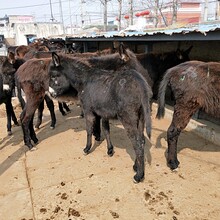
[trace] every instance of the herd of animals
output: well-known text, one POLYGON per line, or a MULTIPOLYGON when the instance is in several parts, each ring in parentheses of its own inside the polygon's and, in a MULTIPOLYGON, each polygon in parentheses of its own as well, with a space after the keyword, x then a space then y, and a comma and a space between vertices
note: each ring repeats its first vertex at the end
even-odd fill
POLYGON ((189 61, 189 54, 192 48, 159 54, 148 53, 136 54, 121 43, 114 53, 110 50, 99 51, 92 53, 80 53, 66 54, 62 50, 53 52, 48 45, 37 42, 27 46, 20 46, 8 51, 8 55, 0 58, 0 104, 5 103, 7 116, 7 131, 11 136, 11 120, 18 125, 11 101, 15 89, 22 108, 20 119, 24 137, 24 142, 30 150, 36 149, 35 145, 38 141, 33 124, 34 113, 38 108, 38 118, 35 128, 41 125, 45 99, 51 115, 51 127, 55 129, 56 119, 54 111, 54 104, 52 98, 58 100, 60 112, 64 115, 70 111, 65 101, 79 100, 86 125, 87 139, 84 153, 89 154, 92 144, 92 134, 99 142, 102 129, 107 142, 107 154, 111 157, 115 152, 110 137, 109 119, 119 119, 125 129, 134 149, 136 157, 133 167, 135 173, 134 182, 141 182, 144 178, 144 148, 145 142, 144 129, 150 140, 151 134, 151 106, 154 99, 158 101, 157 119, 163 118, 165 113, 165 94, 169 87, 174 101, 174 109, 172 121, 167 131, 167 139, 168 149, 167 164, 173 170, 177 168, 179 164, 177 156, 177 144, 180 133, 187 125, 191 117, 200 109, 220 119, 220 63, 216 62, 189 61), (25 100, 22 98, 25 93, 25 100))

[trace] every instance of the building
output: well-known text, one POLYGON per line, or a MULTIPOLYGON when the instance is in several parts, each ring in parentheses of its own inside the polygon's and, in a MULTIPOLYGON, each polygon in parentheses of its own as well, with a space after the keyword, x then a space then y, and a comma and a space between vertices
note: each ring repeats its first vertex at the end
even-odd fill
MULTIPOLYGON (((177 5, 176 10, 176 19, 175 23, 180 25, 184 25, 194 23, 199 23, 202 19, 202 10, 201 5, 199 0, 180 0, 177 5)), ((172 25, 173 23, 173 18, 174 12, 172 2, 168 3, 166 8, 162 11, 164 16, 166 20, 168 25, 172 25)), ((163 22, 161 16, 160 19, 160 24, 162 25, 163 22)))
POLYGON ((35 18, 33 16, 27 15, 11 15, 7 16, 7 14, 4 18, 0 18, 0 35, 3 35, 5 42, 6 45, 9 46, 23 45, 27 45, 35 38, 47 38, 51 36, 59 36, 63 35, 63 28, 61 23, 57 22, 35 22, 35 18))

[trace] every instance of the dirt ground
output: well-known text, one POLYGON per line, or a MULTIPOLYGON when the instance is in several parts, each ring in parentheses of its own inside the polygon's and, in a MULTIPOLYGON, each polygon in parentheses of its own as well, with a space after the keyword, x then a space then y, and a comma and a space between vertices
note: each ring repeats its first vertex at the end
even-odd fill
MULTIPOLYGON (((43 123, 37 134, 39 141, 36 151, 30 152, 23 144, 23 136, 21 127, 13 127, 13 135, 7 137, 4 105, 0 105, 0 112, 0 210, 0 219, 7 220, 71 220, 75 219, 96 220, 106 220, 111 219, 132 220, 136 219, 145 220, 220 220, 220 146, 215 145, 198 136, 191 130, 184 131, 181 135, 178 146, 178 156, 181 164, 177 172, 170 171, 166 164, 166 131, 170 123, 170 119, 155 120, 155 109, 152 114, 152 120, 153 126, 151 143, 147 141, 145 152, 146 165, 145 170, 145 181, 135 185, 132 180, 134 173, 132 169, 134 161, 134 152, 130 142, 120 122, 116 121, 111 121, 111 133, 112 141, 115 147, 115 153, 112 158, 107 156, 106 141, 94 142, 90 155, 84 156, 83 151, 86 142, 85 121, 80 116, 80 108, 74 105, 70 105, 71 113, 63 118, 56 105, 57 124, 54 130, 49 129, 50 117, 45 106, 43 123)), ((16 114, 20 114, 20 109, 17 105, 16 114)))

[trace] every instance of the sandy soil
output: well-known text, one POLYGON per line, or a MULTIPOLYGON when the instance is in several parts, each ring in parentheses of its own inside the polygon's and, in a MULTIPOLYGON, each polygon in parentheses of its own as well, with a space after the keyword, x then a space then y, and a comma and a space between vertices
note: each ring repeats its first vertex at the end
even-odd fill
MULTIPOLYGON (((153 123, 152 138, 151 143, 147 142, 145 152, 146 165, 145 170, 145 179, 142 183, 134 184, 132 180, 134 173, 132 169, 134 161, 134 152, 130 142, 120 122, 116 121, 111 121, 111 133, 112 141, 115 147, 115 153, 113 157, 107 157, 106 141, 94 142, 90 155, 84 156, 82 152, 86 142, 85 121, 79 117, 80 109, 74 105, 70 106, 72 112, 64 117, 57 111, 57 124, 54 130, 49 130, 50 118, 46 106, 41 129, 36 132, 39 139, 38 150, 31 152, 23 145, 23 135, 20 127, 13 127, 13 135, 8 137, 6 131, 6 122, 4 110, 4 105, 0 105, 0 180, 1 184, 0 195, 0 219, 14 220, 47 219, 56 219, 60 220, 81 219, 91 220, 102 219, 108 219, 173 220, 220 220, 220 146, 215 145, 199 137, 189 130, 182 133, 178 146, 178 154, 181 165, 177 172, 170 171, 166 164, 166 130, 171 122, 167 119, 155 120, 155 110, 152 115, 153 123)), ((17 105, 16 114, 20 114, 20 109, 17 105)))

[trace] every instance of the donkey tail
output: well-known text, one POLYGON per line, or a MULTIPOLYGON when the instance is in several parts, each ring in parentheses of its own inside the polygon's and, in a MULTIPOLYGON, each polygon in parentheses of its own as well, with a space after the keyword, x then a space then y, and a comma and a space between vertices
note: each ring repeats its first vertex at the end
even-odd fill
POLYGON ((157 111, 156 118, 160 119, 164 117, 165 113, 165 97, 166 89, 170 79, 170 75, 169 72, 171 71, 167 70, 161 82, 160 83, 158 94, 158 107, 157 111))
POLYGON ((142 106, 144 113, 144 117, 146 129, 146 132, 149 139, 151 138, 151 131, 152 127, 151 122, 151 104, 150 106, 151 99, 153 94, 149 85, 147 85, 147 88, 146 86, 143 94, 141 98, 142 106))
POLYGON ((19 82, 17 74, 15 74, 15 84, 17 88, 17 96, 23 110, 25 106, 25 102, 22 96, 22 91, 20 82, 19 82))

